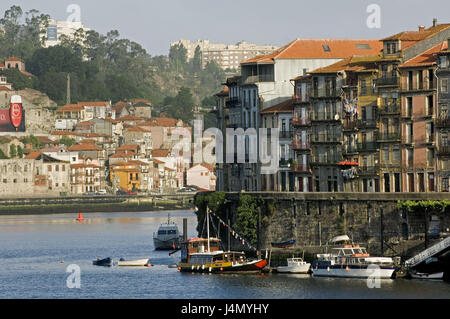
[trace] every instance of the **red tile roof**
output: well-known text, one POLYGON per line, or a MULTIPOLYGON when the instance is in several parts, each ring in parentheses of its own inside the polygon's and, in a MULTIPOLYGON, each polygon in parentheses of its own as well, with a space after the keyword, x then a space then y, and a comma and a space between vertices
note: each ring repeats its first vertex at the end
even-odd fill
POLYGON ((121 121, 135 121, 144 120, 144 118, 142 117, 131 115, 127 115, 122 117, 121 117, 116 120, 121 121))
POLYGON ((105 106, 109 105, 109 102, 107 101, 90 101, 86 102, 78 102, 78 105, 83 106, 105 106))
POLYGON ((31 152, 24 158, 27 159, 37 159, 41 154, 41 152, 31 152))
POLYGON ((260 112, 260 114, 267 114, 286 113, 293 113, 294 109, 294 103, 293 105, 294 100, 292 99, 288 99, 290 100, 287 100, 278 104, 268 108, 260 112))
POLYGON ((7 88, 9 87, 4 86, 0 86, 0 91, 9 91, 12 89, 7 88))
POLYGON ((116 152, 118 151, 129 150, 133 151, 137 151, 139 147, 139 145, 135 144, 133 145, 123 145, 117 148, 116 147, 116 152))
POLYGON ((84 107, 80 105, 76 104, 69 104, 58 108, 56 111, 56 112, 71 111, 80 111, 84 110, 84 107))
POLYGON ((15 56, 13 56, 5 60, 5 64, 7 61, 15 61, 22 62, 24 61, 19 58, 15 56))
POLYGON ((150 133, 151 131, 146 129, 139 126, 134 126, 127 129, 128 132, 137 132, 150 133))
POLYGON ((354 55, 363 56, 374 55, 378 55, 383 48, 383 44, 380 40, 368 39, 296 39, 285 46, 268 54, 255 57, 245 61, 241 65, 256 63, 266 63, 273 64, 276 59, 316 59, 320 58, 325 59, 332 59, 345 58, 354 55), (325 46, 328 46, 329 51, 325 51, 325 46))
POLYGON ((446 29, 450 28, 450 24, 439 24, 435 26, 421 31, 404 31, 388 37, 383 39, 383 41, 390 40, 401 40, 401 46, 402 50, 403 50, 415 45, 420 42, 446 29))
POLYGON ((93 144, 85 143, 83 144, 77 144, 72 146, 67 149, 70 151, 102 151, 102 148, 93 144))
POLYGON ((171 150, 165 149, 155 149, 151 151, 152 158, 153 157, 167 157, 169 155, 170 151, 171 150))
POLYGON ((448 47, 447 42, 448 41, 443 41, 437 45, 425 51, 400 65, 398 66, 401 68, 413 67, 428 66, 436 64, 437 60, 437 53, 441 51, 446 49, 448 47))
POLYGON ((133 153, 123 152, 119 152, 115 153, 109 156, 109 158, 129 158, 133 157, 133 153))

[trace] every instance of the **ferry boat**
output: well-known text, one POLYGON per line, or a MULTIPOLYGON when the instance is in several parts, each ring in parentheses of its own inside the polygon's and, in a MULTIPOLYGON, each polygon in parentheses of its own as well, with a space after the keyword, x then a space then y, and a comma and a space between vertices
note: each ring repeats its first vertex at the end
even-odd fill
POLYGON ((182 243, 181 254, 181 261, 177 266, 178 270, 182 272, 206 272, 210 273, 249 272, 260 272, 267 264, 267 259, 259 259, 249 260, 246 256, 244 252, 230 251, 223 251, 219 249, 220 244, 220 240, 216 238, 192 238, 182 243))
MULTIPOLYGON (((317 254, 317 260, 312 263, 312 271, 314 276, 335 277, 343 277, 364 278, 373 277, 386 279, 392 278, 396 267, 392 258, 388 257, 371 257, 365 248, 351 243, 353 244, 347 244, 337 248, 332 248, 332 253, 321 254, 317 254)), ((339 241, 348 241, 349 239, 347 235, 337 237, 332 240, 333 244, 339 241)))
POLYGON ((178 250, 181 246, 182 236, 181 236, 177 226, 175 223, 170 221, 170 215, 169 213, 167 223, 161 224, 156 233, 153 234, 153 239, 155 250, 178 250))

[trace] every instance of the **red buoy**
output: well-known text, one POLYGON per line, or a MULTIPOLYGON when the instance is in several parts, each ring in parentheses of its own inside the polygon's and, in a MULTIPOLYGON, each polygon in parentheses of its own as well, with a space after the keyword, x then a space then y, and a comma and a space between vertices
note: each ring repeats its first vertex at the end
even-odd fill
POLYGON ((78 216, 76 220, 79 221, 84 221, 83 214, 82 213, 78 213, 78 216))

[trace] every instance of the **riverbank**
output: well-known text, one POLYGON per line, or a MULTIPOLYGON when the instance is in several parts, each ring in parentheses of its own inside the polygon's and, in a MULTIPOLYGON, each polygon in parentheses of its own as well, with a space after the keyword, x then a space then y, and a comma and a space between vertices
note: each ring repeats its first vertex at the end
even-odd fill
POLYGON ((187 202, 184 203, 177 200, 154 200, 151 202, 135 200, 137 201, 128 201, 108 203, 79 203, 47 204, 23 205, 4 205, 0 206, 0 215, 25 215, 48 214, 74 213, 103 212, 125 212, 148 211, 175 210, 189 209, 193 208, 192 204, 187 202))

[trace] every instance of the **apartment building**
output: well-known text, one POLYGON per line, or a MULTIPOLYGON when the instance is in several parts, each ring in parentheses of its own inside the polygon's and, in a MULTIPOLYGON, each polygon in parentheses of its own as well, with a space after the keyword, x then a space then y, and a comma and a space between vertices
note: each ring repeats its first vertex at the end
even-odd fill
POLYGON ((45 33, 46 39, 44 43, 44 47, 48 47, 58 45, 61 43, 62 36, 66 36, 70 39, 73 39, 77 31, 81 29, 85 33, 91 30, 84 26, 81 21, 58 21, 54 19, 49 19, 47 26, 42 25, 40 26, 41 32, 44 31, 45 33))
POLYGON ((278 47, 270 45, 261 45, 251 44, 244 41, 239 42, 233 45, 223 44, 216 44, 212 43, 208 40, 200 40, 193 42, 182 39, 178 41, 171 43, 171 47, 175 45, 182 45, 186 48, 188 61, 194 58, 196 48, 199 47, 201 54, 202 64, 203 68, 209 61, 214 61, 223 69, 239 69, 241 63, 246 60, 254 57, 260 55, 268 54, 274 50, 278 49, 278 47))
POLYGON ((450 39, 448 39, 446 47, 437 53, 437 61, 438 61, 436 73, 438 79, 437 86, 436 123, 435 127, 436 131, 436 138, 435 142, 437 159, 436 167, 437 167, 436 183, 437 191, 444 192, 449 192, 450 166, 450 85, 449 87, 450 79, 450 39))

